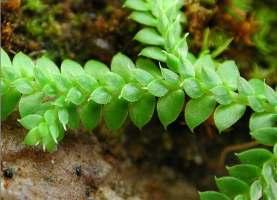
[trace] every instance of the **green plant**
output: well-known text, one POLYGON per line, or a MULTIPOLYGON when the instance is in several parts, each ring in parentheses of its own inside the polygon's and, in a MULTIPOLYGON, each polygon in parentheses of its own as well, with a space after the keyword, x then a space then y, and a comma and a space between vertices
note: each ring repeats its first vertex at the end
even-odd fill
POLYGON ((277 174, 277 144, 274 147, 273 153, 265 149, 261 148, 254 149, 248 150, 238 154, 237 155, 241 162, 242 163, 231 167, 227 167, 230 176, 220 178, 216 178, 216 184, 220 192, 209 191, 200 193, 200 200, 228 200, 232 199, 239 200, 254 200, 265 199, 272 200, 277 199, 277 180, 276 182, 277 174))
POLYGON ((134 10, 130 16, 134 20, 152 28, 144 28, 137 33, 135 39, 144 44, 152 46, 150 47, 145 47, 140 54, 146 57, 157 60, 163 63, 182 78, 181 84, 187 95, 191 98, 185 108, 185 119, 187 124, 192 130, 197 126, 204 121, 213 113, 215 124, 220 132, 228 128, 241 118, 245 111, 247 105, 257 113, 252 114, 250 121, 250 133, 259 143, 269 145, 275 145, 274 155, 263 149, 251 150, 242 153, 240 157, 243 164, 228 168, 232 177, 227 177, 216 179, 217 185, 222 193, 214 192, 207 192, 201 193, 200 198, 205 200, 224 199, 260 199, 261 196, 268 199, 277 199, 275 194, 277 169, 276 153, 277 131, 276 125, 277 121, 276 92, 262 81, 257 79, 253 79, 248 82, 239 76, 238 69, 233 61, 227 61, 220 63, 212 59, 214 56, 204 52, 198 59, 188 54, 186 44, 182 43, 184 38, 180 26, 184 18, 180 12, 182 1, 144 1, 140 0, 134 1, 128 0, 125 5, 134 10), (258 156, 260 151, 269 153, 268 161, 258 156), (251 159, 255 160, 262 169, 258 170, 256 166, 252 166, 251 159), (247 179, 250 175, 254 175, 250 172, 257 173, 251 180, 247 179), (260 189, 255 188, 260 184, 260 189), (246 158, 244 161, 241 157, 246 158), (253 155, 257 155, 256 159, 253 155))
MULTIPOLYGON (((148 46, 141 51, 140 55, 159 61, 159 68, 151 59, 140 58, 134 63, 126 56, 120 53, 114 56, 111 63, 111 70, 103 63, 93 60, 88 61, 83 68, 77 63, 71 60, 64 60, 59 69, 52 61, 45 57, 40 58, 34 62, 27 56, 22 53, 16 54, 12 61, 3 49, 1 52, 1 98, 1 116, 4 120, 17 106, 21 117, 19 121, 25 128, 30 129, 23 142, 28 145, 41 145, 43 149, 51 152, 57 148, 57 144, 64 136, 64 132, 67 128, 75 129, 81 125, 88 129, 93 129, 99 124, 102 115, 108 128, 115 130, 121 127, 127 118, 128 112, 131 120, 137 127, 141 128, 150 121, 156 107, 157 109, 158 117, 165 128, 177 119, 184 107, 184 114, 186 123, 191 130, 201 124, 214 113, 214 122, 220 133, 226 130, 240 119, 248 106, 254 111, 250 120, 250 133, 259 143, 272 146, 277 143, 277 92, 261 80, 255 79, 248 81, 241 77, 234 61, 229 60, 222 62, 213 59, 209 53, 203 53, 197 58, 188 52, 186 40, 187 35, 183 35, 181 25, 185 20, 180 10, 183 1, 173 1, 169 0, 159 1, 127 0, 124 5, 135 10, 131 15, 131 18, 152 28, 147 27, 138 32, 134 38, 148 46), (191 99, 185 104, 185 94, 191 99)), ((272 156, 273 164, 277 160, 272 156)))

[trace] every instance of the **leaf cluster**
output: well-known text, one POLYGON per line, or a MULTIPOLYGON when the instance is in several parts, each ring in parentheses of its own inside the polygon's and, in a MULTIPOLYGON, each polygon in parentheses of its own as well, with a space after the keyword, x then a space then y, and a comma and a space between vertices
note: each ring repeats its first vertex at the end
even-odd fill
POLYGON ((219 192, 212 191, 200 192, 200 199, 203 200, 232 200, 230 199, 239 200, 256 200, 263 199, 272 200, 277 199, 277 178, 277 145, 275 145, 273 152, 267 150, 262 148, 251 149, 238 154, 237 155, 241 163, 227 168, 229 176, 218 178, 216 178, 216 184, 219 190, 219 192))

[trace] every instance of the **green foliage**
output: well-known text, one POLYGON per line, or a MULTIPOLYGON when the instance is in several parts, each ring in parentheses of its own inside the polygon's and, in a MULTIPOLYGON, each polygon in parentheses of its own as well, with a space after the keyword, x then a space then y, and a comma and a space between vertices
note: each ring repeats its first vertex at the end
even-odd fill
MULTIPOLYGON (((77 63, 71 60, 63 61, 60 69, 50 60, 45 57, 41 58, 34 62, 27 56, 22 53, 16 54, 12 62, 4 50, 1 50, 1 65, 3 69, 1 73, 1 97, 6 105, 1 104, 1 116, 4 120, 17 106, 21 116, 20 123, 29 130, 23 142, 27 145, 40 145, 44 149, 51 152, 57 149, 57 144, 64 136, 64 132, 67 128, 76 129, 82 126, 88 129, 92 129, 96 127, 103 117, 105 123, 108 128, 115 130, 123 126, 129 114, 131 121, 140 129, 150 121, 156 106, 159 119, 165 128, 177 119, 183 109, 186 122, 191 131, 212 116, 219 131, 223 132, 241 118, 248 106, 254 111, 250 120, 250 135, 261 144, 272 145, 277 143, 277 92, 262 81, 255 79, 248 81, 240 76, 236 64, 232 61, 219 62, 213 59, 212 55, 203 53, 199 58, 195 58, 188 51, 186 40, 187 35, 183 35, 181 25, 184 21, 184 17, 180 9, 184 1, 158 0, 127 0, 125 6, 135 10, 131 17, 135 20, 150 27, 143 28, 134 38, 147 45, 140 54, 145 57, 159 61, 159 68, 150 59, 140 58, 135 63, 121 52, 112 57, 111 70, 103 63, 93 60, 88 61, 83 68, 77 63), (185 106, 185 93, 191 98, 185 106), (149 19, 149 23, 144 22, 149 19)), ((274 188, 276 184, 276 144, 274 154, 266 150, 255 149, 239 154, 242 164, 229 168, 230 176, 216 179, 220 192, 207 192, 199 194, 202 199, 249 199, 249 196, 259 199, 262 194, 272 200, 276 197, 274 188)))
POLYGON ((277 198, 277 179, 276 181, 277 173, 277 151, 276 153, 277 143, 274 147, 273 152, 263 149, 253 149, 245 151, 237 155, 240 160, 241 164, 236 165, 231 167, 227 167, 228 173, 229 171, 229 176, 220 178, 216 178, 216 184, 220 192, 209 191, 205 192, 200 192, 200 199, 203 200, 228 199, 248 199, 252 200, 267 199, 272 200, 277 198))
POLYGON ((277 121, 276 112, 276 92, 262 81, 256 80, 247 81, 240 77, 235 64, 231 61, 216 64, 219 68, 215 69, 215 61, 211 61, 206 57, 201 57, 192 65, 195 70, 194 76, 185 77, 169 69, 160 67, 160 72, 155 70, 157 67, 149 61, 139 59, 136 66, 127 56, 118 53, 113 59, 111 72, 104 64, 94 61, 88 61, 83 69, 78 63, 66 59, 61 66, 61 71, 54 65, 52 61, 44 57, 39 59, 35 63, 27 56, 21 53, 17 54, 14 58, 12 64, 3 49, 3 67, 12 72, 24 72, 12 78, 8 73, 2 73, 2 80, 4 89, 1 94, 6 106, 2 106, 3 114, 3 119, 14 110, 18 102, 19 111, 22 118, 20 121, 23 126, 31 130, 42 126, 34 132, 39 132, 47 129, 47 133, 36 142, 49 147, 56 147, 56 137, 49 139, 51 134, 62 135, 67 126, 71 128, 78 128, 80 124, 89 129, 95 128, 100 121, 101 112, 108 127, 114 130, 121 127, 130 113, 131 121, 140 128, 150 121, 157 103, 158 116, 162 124, 166 127, 177 119, 184 106, 185 91, 191 98, 185 106, 185 121, 192 130, 203 122, 214 113, 215 123, 220 132, 228 128, 241 118, 245 111, 247 105, 257 112, 252 115, 250 122, 251 135, 260 143, 270 145, 276 144, 277 138, 277 133, 275 125, 277 121), (57 119, 54 123, 45 121, 45 114, 51 109, 57 119), (15 93, 4 92, 7 85, 15 93), (228 79, 224 77, 224 73, 229 73, 228 79), (27 64, 31 66, 32 71, 27 68, 27 64), (49 143, 52 139, 55 144, 49 143), (208 61, 210 65, 204 65, 208 61), (235 79, 240 80, 235 83, 235 79), (47 141, 43 141, 45 137, 47 141))

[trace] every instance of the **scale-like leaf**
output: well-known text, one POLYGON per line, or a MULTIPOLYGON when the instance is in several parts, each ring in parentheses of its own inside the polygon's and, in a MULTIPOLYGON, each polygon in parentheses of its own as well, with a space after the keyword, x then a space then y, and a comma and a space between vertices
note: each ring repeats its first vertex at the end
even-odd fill
POLYGON ((98 87, 97 89, 92 92, 89 98, 89 100, 93 100, 95 102, 99 104, 106 104, 110 102, 111 102, 112 98, 112 96, 102 87, 98 87))
POLYGON ((143 56, 156 60, 163 62, 167 61, 166 60, 166 55, 163 53, 161 48, 157 47, 146 47, 138 54, 142 56, 143 56))
POLYGON ((75 104, 75 105, 79 105, 84 101, 84 97, 82 93, 76 88, 74 87, 70 89, 67 94, 65 101, 71 102, 75 104))
POLYGON ((167 128, 168 125, 176 120, 182 110, 184 104, 185 96, 183 91, 179 89, 179 90, 174 91, 170 92, 165 96, 164 96, 158 100, 157 107, 158 116, 164 127, 167 128))
POLYGON ((30 57, 21 52, 20 52, 16 54, 13 59, 13 67, 21 72, 21 76, 26 77, 32 77, 33 75, 34 64, 30 57))
POLYGON ((134 102, 139 100, 141 98, 142 94, 142 92, 136 85, 129 83, 130 84, 126 84, 122 89, 120 96, 121 97, 130 102, 134 102))
POLYGON ((30 130, 31 129, 36 128, 34 127, 38 126, 39 123, 42 122, 43 118, 41 115, 35 114, 31 114, 29 115, 28 115, 19 120, 18 120, 23 127, 30 130))
POLYGON ((168 91, 168 90, 164 84, 163 84, 161 80, 155 80, 151 81, 148 85, 147 88, 149 92, 150 93, 155 96, 157 97, 161 97, 165 95, 168 91))
POLYGON ((98 81, 102 75, 110 71, 108 67, 103 63, 95 60, 90 60, 88 61, 87 61, 84 67, 84 71, 89 75, 96 78, 98 81))
POLYGON ((219 191, 223 193, 232 198, 240 194, 244 194, 244 193, 248 192, 249 188, 249 186, 245 182, 233 177, 231 177, 225 176, 227 177, 217 178, 216 180, 216 184, 219 189, 219 191))
POLYGON ((277 143, 277 127, 265 127, 267 128, 262 128, 255 130, 250 133, 259 143, 267 145, 275 145, 273 144, 277 143))
POLYGON ((260 175, 261 171, 261 169, 255 165, 245 164, 238 164, 240 165, 236 165, 227 168, 230 175, 244 181, 249 184, 250 184, 256 180, 260 175))
POLYGON ((242 152, 238 154, 236 154, 239 158, 242 163, 246 164, 250 164, 255 165, 259 167, 262 167, 263 163, 272 158, 272 153, 269 151, 265 149, 259 148, 255 148, 257 149, 252 149, 242 152))
POLYGON ((15 87, 17 91, 23 94, 31 94, 33 92, 33 88, 30 82, 24 78, 21 78, 17 79, 17 80, 13 82, 13 86, 15 87))
POLYGON ((219 105, 216 109, 214 114, 214 118, 215 124, 219 131, 220 132, 221 132, 226 129, 233 125, 236 122, 242 117, 246 109, 246 106, 234 103, 233 104, 227 105, 219 105))
POLYGON ((121 127, 125 121, 127 117, 128 113, 128 105, 126 101, 119 99, 114 99, 114 101, 110 102, 111 103, 105 105, 103 111, 103 113, 104 119, 108 128, 112 130, 115 130, 121 127))
POLYGON ((192 98, 198 98, 202 96, 204 92, 202 90, 200 85, 198 81, 193 78, 188 78, 184 80, 182 84, 185 91, 188 96, 192 98))
POLYGON ((200 192, 200 200, 232 200, 229 197, 222 193, 217 192, 213 191, 208 191, 204 192, 200 192))
POLYGON ((147 11, 148 9, 148 7, 145 1, 141 0, 128 0, 124 3, 124 7, 125 6, 131 9, 141 11, 147 11))
POLYGON ((203 96, 197 99, 190 99, 185 108, 185 120, 189 128, 192 130, 206 120, 211 115, 215 108, 216 104, 216 103, 215 99, 211 96, 203 96))
POLYGON ((82 123, 84 127, 90 130, 95 128, 98 124, 100 120, 101 114, 101 107, 100 105, 93 102, 87 102, 86 104, 82 105, 82 106, 79 111, 79 115, 82 123))
POLYGON ((151 95, 144 95, 139 101, 132 103, 129 105, 129 109, 130 117, 132 121, 137 127, 141 129, 142 127, 150 121, 153 115, 155 108, 155 101, 156 103, 155 97, 154 97, 151 95))
POLYGON ((122 78, 128 82, 132 80, 133 78, 132 69, 136 67, 135 66, 131 59, 129 58, 125 55, 121 53, 117 53, 113 58, 111 64, 111 71, 116 73, 122 77, 122 78))
POLYGON ((138 32, 135 36, 134 39, 142 43, 149 45, 163 46, 165 41, 164 42, 164 38, 160 35, 159 34, 155 29, 151 28, 144 28, 138 32))
POLYGON ((131 19, 139 23, 144 25, 151 26, 155 27, 157 25, 157 21, 150 13, 146 12, 142 12, 134 11, 134 13, 133 11, 129 17, 131 19))

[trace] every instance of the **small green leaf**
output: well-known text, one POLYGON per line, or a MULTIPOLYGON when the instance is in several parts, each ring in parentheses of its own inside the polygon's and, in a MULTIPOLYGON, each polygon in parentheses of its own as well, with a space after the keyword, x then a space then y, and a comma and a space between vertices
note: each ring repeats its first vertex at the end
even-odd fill
POLYGON ((108 128, 112 130, 115 130, 121 127, 125 121, 127 117, 128 113, 128 105, 126 101, 118 99, 114 99, 111 103, 105 105, 103 110, 103 114, 105 122, 108 128))
POLYGON ((253 113, 250 119, 249 126, 251 131, 253 131, 261 128, 272 127, 276 124, 277 120, 277 114, 269 113, 253 113))
POLYGON ((199 83, 193 78, 189 78, 185 79, 182 83, 184 89, 187 95, 192 98, 198 98, 202 96, 203 94, 203 92, 199 83))
POLYGON ((4 49, 1 48, 1 68, 5 66, 6 67, 12 67, 12 64, 10 59, 8 55, 4 50, 4 49))
POLYGON ((52 109, 51 110, 47 110, 44 114, 44 118, 46 122, 48 125, 53 124, 51 125, 56 124, 57 120, 57 114, 56 110, 52 109))
POLYGON ((179 58, 173 54, 169 53, 168 54, 165 50, 164 53, 165 55, 166 53, 166 63, 169 69, 170 69, 175 72, 178 72, 178 74, 180 70, 179 69, 181 68, 181 64, 182 64, 179 58))
POLYGON ((139 58, 138 60, 137 58, 136 65, 137 67, 146 71, 152 75, 152 76, 156 78, 160 78, 161 76, 160 70, 159 69, 152 60, 144 58, 139 58))
POLYGON ((34 69, 34 73, 35 81, 42 87, 46 84, 52 83, 51 82, 51 75, 45 73, 42 68, 35 67, 34 69))
POLYGON ((96 89, 99 85, 95 78, 89 75, 85 74, 84 75, 76 77, 77 82, 78 86, 87 92, 90 92, 96 89))
POLYGON ((179 89, 180 90, 178 90, 171 92, 170 92, 165 96, 159 99, 157 104, 157 108, 158 116, 164 127, 167 128, 168 125, 176 120, 182 110, 184 104, 185 96, 183 91, 179 89))
POLYGON ((165 81, 166 79, 165 83, 169 84, 167 85, 170 86, 172 88, 177 88, 179 83, 179 76, 174 72, 170 70, 165 68, 161 68, 161 72, 164 79, 165 81))
POLYGON ((100 104, 107 104, 111 101, 112 97, 103 87, 98 87, 97 89, 92 92, 88 100, 92 100, 97 103, 100 104))
POLYGON ((225 194, 213 191, 208 191, 204 192, 200 192, 200 200, 231 200, 230 198, 225 195, 225 194))
POLYGON ((64 108, 67 104, 65 101, 65 97, 63 96, 61 96, 59 97, 52 102, 51 104, 55 106, 57 106, 57 108, 64 108))
POLYGON ((38 127, 38 131, 39 131, 42 143, 43 149, 44 151, 45 149, 49 152, 52 152, 56 150, 57 146, 54 140, 53 141, 51 134, 50 136, 49 128, 46 123, 40 123, 40 125, 38 127))
POLYGON ((87 62, 86 63, 84 67, 84 71, 89 75, 96 78, 98 81, 102 75, 110 71, 108 67, 103 63, 95 60, 90 60, 87 62))
POLYGON ((151 82, 154 78, 151 74, 144 70, 142 69, 136 68, 132 70, 134 74, 134 77, 141 85, 146 86, 151 82))
POLYGON ((34 127, 36 128, 31 129, 27 134, 24 139, 24 142, 22 142, 26 145, 34 146, 35 145, 39 144, 41 141, 40 132, 39 134, 38 127, 34 127))
POLYGON ((43 92, 45 96, 51 97, 55 97, 56 95, 56 91, 53 86, 49 85, 51 84, 47 84, 42 88, 42 92, 43 92))
POLYGON ((253 200, 260 200, 262 197, 262 185, 260 180, 257 180, 251 184, 250 189, 250 199, 253 200))
MULTIPOLYGON (((182 60, 182 67, 179 68, 179 72, 182 76, 187 77, 195 77, 195 68, 191 61, 190 62, 189 57, 185 57, 187 58, 181 58, 182 60)), ((189 53, 188 55, 190 55, 189 53)))
POLYGON ((52 109, 53 110, 49 110, 45 112, 44 117, 45 120, 48 126, 49 131, 50 135, 55 143, 57 144, 58 143, 57 139, 58 141, 59 133, 59 129, 57 121, 58 121, 58 118, 56 110, 52 109))
POLYGON ((162 82, 161 80, 154 80, 152 81, 148 84, 147 88, 149 92, 150 93, 155 96, 157 97, 161 97, 165 95, 168 91, 168 90, 162 82))
POLYGON ((155 27, 157 25, 157 21, 150 13, 146 12, 142 12, 134 11, 134 13, 133 11, 129 17, 131 19, 139 23, 144 25, 151 26, 155 27))
POLYGON ((23 94, 30 94, 34 91, 33 90, 32 86, 30 82, 24 78, 20 78, 18 79, 12 83, 16 89, 18 91, 23 94))
POLYGON ((29 115, 28 115, 19 120, 18 120, 23 127, 30 130, 31 129, 36 128, 34 127, 38 126, 39 123, 42 122, 43 118, 41 115, 35 114, 31 114, 29 115))
POLYGON ((53 74, 53 78, 55 86, 59 92, 60 91, 63 92, 63 93, 68 91, 72 86, 72 84, 64 75, 58 74, 60 75, 53 74))
POLYGON ((114 94, 114 95, 118 95, 120 92, 125 83, 122 77, 117 74, 113 72, 108 72, 104 74, 103 74, 101 78, 100 77, 100 82, 105 89, 107 89, 108 92, 114 94))
POLYGON ((234 177, 244 181, 249 184, 250 184, 254 181, 260 176, 261 170, 260 168, 255 165, 247 164, 240 164, 238 165, 237 165, 230 167, 227 168, 230 175, 234 177))
POLYGON ((128 0, 124 3, 124 7, 125 6, 131 9, 141 11, 148 11, 148 7, 146 3, 147 2, 145 2, 142 0, 128 0))
POLYGON ((166 60, 166 55, 163 53, 161 48, 157 47, 145 47, 139 54, 140 56, 144 56, 148 58, 149 58, 163 62, 167 61, 166 60))
POLYGON ((41 102, 42 104, 43 93, 39 92, 34 94, 22 97, 19 102, 19 110, 21 117, 23 117, 30 114, 34 114, 38 112, 40 110, 41 102))
POLYGON ((249 190, 249 186, 245 182, 233 177, 224 177, 216 179, 216 184, 219 189, 219 191, 223 193, 232 198, 233 198, 238 195, 241 194, 245 193, 249 190))
POLYGON ((239 93, 246 96, 251 95, 255 94, 254 93, 253 87, 243 78, 241 76, 238 80, 238 89, 239 93))
POLYGON ((247 96, 248 102, 250 107, 256 112, 263 112, 264 110, 263 104, 263 100, 262 100, 256 96, 247 96))
POLYGON ((221 64, 217 71, 217 73, 220 77, 223 83, 224 83, 230 87, 230 88, 234 90, 237 89, 238 85, 238 79, 240 76, 238 68, 236 65, 237 64, 233 61, 229 61, 229 60, 221 64))
POLYGON ((202 68, 206 68, 215 69, 215 64, 213 58, 212 59, 211 55, 207 54, 201 56, 199 56, 201 57, 197 59, 194 64, 195 69, 197 73, 201 72, 202 68))
POLYGON ((164 44, 164 38, 160 35, 159 34, 155 29, 151 28, 144 28, 138 32, 135 36, 134 39, 144 44, 150 45, 163 46, 164 44))
POLYGON ((142 91, 135 85, 131 83, 130 83, 128 84, 127 84, 123 87, 121 92, 120 97, 121 99, 121 97, 130 102, 134 102, 139 100, 140 99, 142 95, 142 91))
POLYGON ((231 103, 232 101, 231 96, 228 89, 222 85, 220 85, 215 87, 210 90, 214 95, 215 98, 218 103, 221 104, 226 105, 231 103))
POLYGON ((67 94, 65 101, 67 102, 71 102, 76 105, 80 105, 84 100, 84 96, 83 95, 77 88, 74 87, 70 89, 67 94))
POLYGON ((217 74, 215 70, 209 67, 204 67, 202 68, 201 77, 202 81, 204 82, 207 87, 214 87, 220 85, 222 82, 218 75, 217 74))
POLYGON ((67 78, 69 78, 69 80, 74 80, 76 76, 80 76, 84 74, 84 71, 80 64, 79 64, 76 62, 72 60, 67 59, 63 61, 61 65, 61 74, 63 75, 67 78))
POLYGON ((85 128, 90 130, 95 128, 98 124, 100 120, 101 112, 101 106, 93 102, 89 102, 83 105, 82 106, 79 111, 79 115, 82 123, 85 128))
POLYGON ((255 130, 250 133, 252 137, 254 137, 259 143, 267 145, 275 145, 273 144, 277 143, 277 127, 265 127, 267 128, 262 128, 255 130))
POLYGON ((48 58, 44 56, 36 60, 36 66, 35 68, 39 69, 46 77, 51 78, 53 74, 57 74, 56 75, 60 74, 60 71, 54 62, 48 58))
POLYGON ((139 101, 132 103, 129 105, 129 109, 130 117, 132 121, 137 127, 141 129, 142 127, 150 121, 153 115, 155 108, 155 97, 154 97, 151 95, 144 95, 139 101))
POLYGON ((233 104, 227 105, 219 105, 216 109, 214 114, 214 118, 215 124, 219 131, 220 132, 228 128, 238 121, 243 115, 245 113, 246 107, 246 106, 234 103, 233 104))
POLYGON ((197 99, 190 99, 185 108, 185 119, 188 126, 192 131, 196 127, 206 120, 211 115, 215 108, 216 104, 216 103, 215 99, 211 96, 203 96, 197 99))
POLYGON ((245 151, 244 151, 238 154, 236 154, 239 158, 242 163, 246 164, 250 164, 255 165, 259 167, 262 167, 263 163, 272 158, 272 153, 269 151, 265 149, 259 148, 254 148, 256 149, 252 149, 245 151))
POLYGON ((58 143, 58 141, 60 137, 60 130, 57 124, 50 124, 49 127, 49 131, 52 138, 57 145, 58 143))
POLYGON ((80 122, 80 120, 78 112, 76 107, 74 106, 69 107, 67 108, 68 114, 68 127, 71 129, 75 129, 79 128, 80 122))
MULTIPOLYGON (((8 87, 9 91, 7 94, 1 94, 1 121, 5 120, 8 115, 13 112, 19 101, 21 96, 21 94, 13 88, 8 87)), ((2 91, 2 86, 3 86, 1 82, 1 93, 2 91)))
POLYGON ((67 110, 66 109, 62 109, 58 111, 58 116, 59 120, 63 126, 64 130, 66 130, 66 125, 68 124, 69 118, 69 114, 67 110))
POLYGON ((276 106, 277 104, 277 92, 272 89, 272 88, 265 84, 265 94, 267 101, 271 104, 276 106))
POLYGON ((251 79, 250 81, 249 79, 249 84, 251 85, 254 90, 254 93, 257 95, 264 95, 265 93, 265 85, 263 81, 258 79, 251 79))
POLYGON ((249 196, 240 194, 236 196, 235 195, 234 200, 248 200, 248 197, 249 196))
POLYGON ((1 76, 4 81, 4 79, 11 82, 15 80, 20 77, 19 72, 13 67, 1 66, 1 76))
POLYGON ((136 67, 135 66, 131 59, 129 58, 125 55, 121 53, 117 53, 113 58, 111 64, 111 71, 116 73, 122 77, 122 78, 128 82, 130 82, 133 78, 132 69, 136 67))
POLYGON ((21 52, 20 52, 16 54, 13 59, 13 67, 14 65, 15 69, 18 69, 23 77, 28 77, 32 78, 33 76, 34 63, 33 62, 30 57, 21 52))

